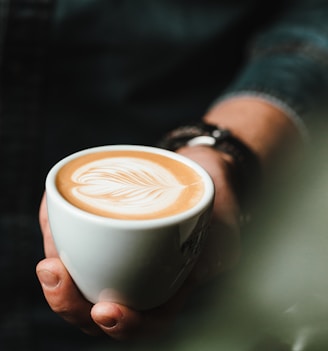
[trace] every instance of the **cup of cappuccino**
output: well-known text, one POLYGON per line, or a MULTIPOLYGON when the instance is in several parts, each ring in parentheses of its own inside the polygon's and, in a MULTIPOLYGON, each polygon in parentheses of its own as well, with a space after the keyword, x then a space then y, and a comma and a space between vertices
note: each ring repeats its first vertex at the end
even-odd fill
POLYGON ((135 309, 142 310, 155 307, 165 302, 180 288, 196 262, 207 234, 210 220, 214 194, 214 185, 209 175, 201 166, 187 158, 173 152, 153 147, 130 145, 111 145, 87 149, 68 156, 53 166, 46 179, 46 192, 49 221, 51 230, 59 256, 82 294, 91 302, 110 301, 126 305, 135 309))

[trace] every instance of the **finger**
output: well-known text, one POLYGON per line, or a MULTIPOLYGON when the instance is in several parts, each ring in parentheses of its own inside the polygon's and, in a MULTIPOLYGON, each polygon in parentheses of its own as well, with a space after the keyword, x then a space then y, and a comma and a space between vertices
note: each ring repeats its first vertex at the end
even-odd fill
POLYGON ((166 329, 169 324, 170 320, 163 315, 162 311, 163 307, 159 311, 155 310, 143 312, 133 310, 125 306, 107 302, 100 302, 93 307, 91 313, 93 319, 104 332, 113 339, 120 340, 132 340, 145 338, 149 339, 155 337, 166 329))
POLYGON ((230 270, 235 267, 239 261, 241 253, 241 243, 240 236, 238 231, 232 231, 230 227, 228 229, 224 224, 215 222, 211 226, 202 251, 194 268, 191 275, 195 285, 199 285, 212 279, 224 272, 230 270))
POLYGON ((39 221, 41 229, 43 235, 43 239, 45 255, 47 257, 58 257, 57 251, 53 240, 48 219, 48 215, 46 201, 46 197, 45 192, 44 194, 41 201, 39 212, 39 221))
POLYGON ((102 302, 98 303, 92 308, 91 313, 92 318, 107 335, 117 340, 130 340, 146 338, 153 338, 162 333, 170 326, 172 321, 182 307, 190 291, 191 287, 186 281, 186 283, 175 296, 166 303, 157 308, 145 311, 137 311, 125 306, 108 302, 102 302))
POLYGON ((67 271, 60 260, 57 258, 50 258, 39 262, 36 268, 37 275, 41 284, 46 300, 53 311, 71 324, 78 327, 88 334, 96 335, 102 333, 97 325, 93 321, 90 314, 92 304, 83 298, 83 297, 75 285, 67 271))

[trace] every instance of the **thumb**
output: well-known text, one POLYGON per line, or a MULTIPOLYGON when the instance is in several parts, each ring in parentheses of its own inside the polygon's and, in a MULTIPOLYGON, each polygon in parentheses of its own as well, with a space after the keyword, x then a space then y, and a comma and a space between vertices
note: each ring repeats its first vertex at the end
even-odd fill
POLYGON ((85 299, 83 297, 70 276, 68 272, 59 258, 48 258, 39 262, 36 268, 37 275, 43 290, 44 295, 49 305, 54 312, 70 323, 82 329, 89 334, 99 334, 99 327, 96 326, 91 317, 90 312, 93 305, 85 299))

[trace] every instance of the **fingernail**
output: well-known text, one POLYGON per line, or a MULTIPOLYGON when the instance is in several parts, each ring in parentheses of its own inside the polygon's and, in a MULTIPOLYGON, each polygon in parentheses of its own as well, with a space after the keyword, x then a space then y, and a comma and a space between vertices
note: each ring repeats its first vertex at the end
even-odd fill
POLYGON ((98 315, 97 321, 100 326, 106 329, 109 329, 114 327, 119 324, 120 320, 124 317, 123 316, 121 309, 115 304, 109 304, 105 302, 106 303, 100 303, 95 305, 95 308, 97 312, 96 314, 98 315))
POLYGON ((117 320, 112 318, 108 318, 107 320, 103 320, 101 324, 104 328, 112 328, 117 325, 118 321, 117 320))
POLYGON ((57 275, 47 270, 40 270, 42 271, 38 271, 38 276, 40 281, 43 286, 49 289, 53 289, 55 288, 59 285, 60 281, 60 280, 57 275))

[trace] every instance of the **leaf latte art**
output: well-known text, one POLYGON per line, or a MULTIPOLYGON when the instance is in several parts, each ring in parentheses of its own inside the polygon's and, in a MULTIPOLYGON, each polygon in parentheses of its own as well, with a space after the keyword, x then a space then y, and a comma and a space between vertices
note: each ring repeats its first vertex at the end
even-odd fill
POLYGON ((195 205, 202 196, 203 188, 201 177, 189 167, 179 162, 160 155, 129 151, 126 155, 122 153, 107 152, 84 156, 69 163, 60 170, 57 177, 57 186, 62 195, 75 206, 92 213, 114 218, 135 219, 146 219, 163 217, 181 212, 195 205))
POLYGON ((174 204, 184 187, 171 173, 161 166, 146 160, 129 158, 112 158, 90 163, 73 173, 72 179, 74 183, 79 184, 71 190, 75 197, 93 207, 110 212, 116 212, 122 214, 145 214, 150 212, 159 211, 174 204))

